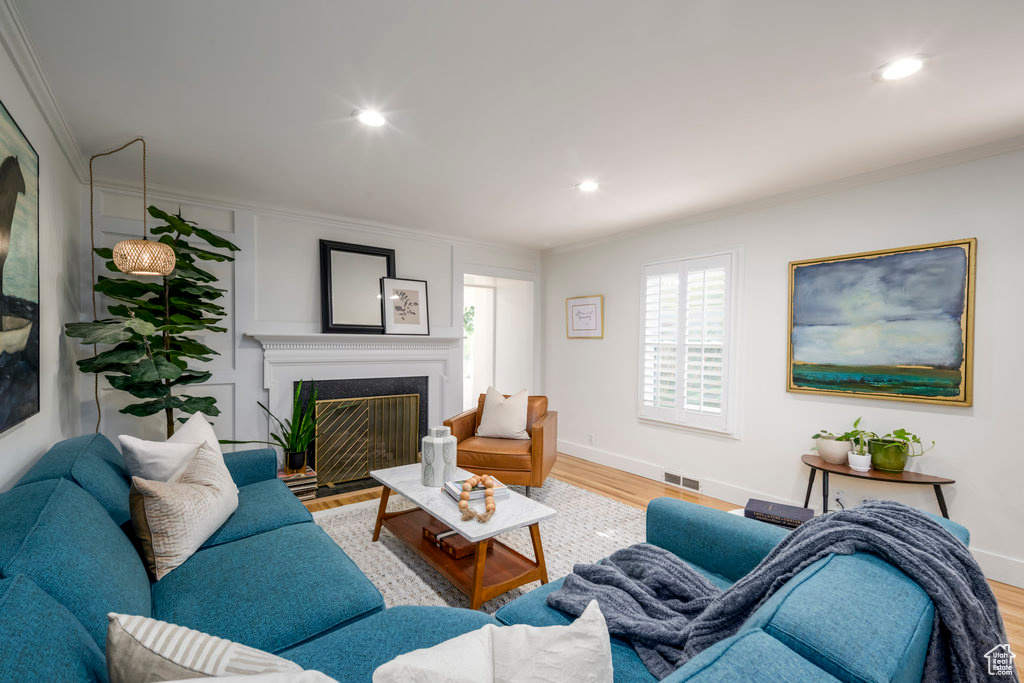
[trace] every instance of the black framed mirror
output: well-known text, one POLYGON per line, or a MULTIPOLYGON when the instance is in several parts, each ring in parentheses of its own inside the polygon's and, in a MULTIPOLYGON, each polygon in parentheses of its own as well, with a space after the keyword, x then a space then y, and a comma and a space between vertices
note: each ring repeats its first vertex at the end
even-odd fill
POLYGON ((321 295, 322 329, 323 333, 384 334, 380 282, 382 277, 395 278, 395 250, 326 240, 320 240, 321 295))

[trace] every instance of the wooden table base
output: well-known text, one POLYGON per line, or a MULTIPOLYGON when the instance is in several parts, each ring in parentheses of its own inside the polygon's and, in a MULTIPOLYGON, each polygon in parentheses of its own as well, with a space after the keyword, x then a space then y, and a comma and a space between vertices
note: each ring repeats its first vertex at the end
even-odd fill
POLYGON ((389 487, 384 487, 375 524, 372 540, 377 542, 382 527, 386 528, 410 547, 463 593, 470 597, 470 608, 476 610, 483 603, 519 586, 535 581, 547 584, 548 578, 538 523, 529 525, 535 559, 530 559, 495 539, 489 553, 486 539, 477 543, 476 552, 461 559, 453 558, 423 536, 423 526, 433 518, 420 507, 391 513, 386 510, 390 492, 389 487))

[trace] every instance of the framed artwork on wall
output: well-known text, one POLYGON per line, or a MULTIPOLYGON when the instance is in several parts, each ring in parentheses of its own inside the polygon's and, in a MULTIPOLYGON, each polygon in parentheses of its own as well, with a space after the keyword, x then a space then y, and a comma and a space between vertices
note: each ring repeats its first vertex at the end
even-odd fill
POLYGON ((385 334, 420 335, 429 335, 429 313, 427 289, 427 282, 423 280, 416 280, 388 277, 380 279, 380 288, 385 330, 385 334))
POLYGON ((787 391, 967 406, 972 404, 976 238, 793 262, 790 266, 790 289, 787 391))
POLYGON ((603 320, 603 295, 592 295, 589 296, 566 298, 566 320, 567 338, 574 339, 602 339, 604 329, 603 320))
POLYGON ((322 327, 323 333, 382 334, 384 330, 381 302, 380 278, 395 276, 395 251, 390 249, 324 240, 320 240, 321 297, 322 327))
POLYGON ((40 349, 39 344, 40 301, 39 290, 39 156, 4 105, 0 102, 0 434, 39 412, 40 349))

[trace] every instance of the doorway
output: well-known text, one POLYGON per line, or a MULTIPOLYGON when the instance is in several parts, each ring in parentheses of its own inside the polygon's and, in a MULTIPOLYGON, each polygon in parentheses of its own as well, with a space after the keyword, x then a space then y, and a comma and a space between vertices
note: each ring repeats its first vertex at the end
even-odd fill
POLYGON ((492 386, 504 393, 510 394, 525 389, 533 393, 534 361, 534 283, 530 281, 470 274, 464 274, 464 312, 463 409, 469 409, 477 405, 479 395, 492 386))

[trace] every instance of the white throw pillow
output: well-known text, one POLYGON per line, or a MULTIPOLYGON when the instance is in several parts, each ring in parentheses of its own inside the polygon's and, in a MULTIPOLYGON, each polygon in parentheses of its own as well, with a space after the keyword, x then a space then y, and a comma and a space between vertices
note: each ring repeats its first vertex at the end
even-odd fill
POLYGON ((373 675, 373 683, 539 683, 572 681, 576 683, 611 683, 613 675, 609 635, 605 621, 596 601, 591 601, 582 615, 572 624, 561 626, 536 627, 528 625, 498 626, 490 625, 428 648, 417 650, 401 655, 377 668, 373 675))
POLYGON ((132 522, 141 547, 143 559, 153 577, 158 580, 188 559, 231 515, 238 507, 238 491, 220 455, 205 441, 177 481, 163 482, 133 477, 129 500, 132 522))
POLYGON ((178 478, 196 454, 201 441, 190 443, 168 441, 164 442, 143 440, 129 435, 120 435, 118 438, 121 446, 124 462, 130 476, 161 482, 174 481, 178 478))
POLYGON ((207 443, 223 457, 223 453, 218 438, 212 427, 203 414, 198 412, 193 414, 185 423, 179 426, 167 442, 196 444, 207 443))
POLYGON ((477 436, 484 437, 515 439, 531 439, 527 431, 528 393, 525 389, 506 398, 493 387, 489 387, 486 394, 481 422, 477 430, 477 436))
POLYGON ((246 680, 280 683, 292 683, 334 680, 316 672, 306 672, 296 663, 266 652, 184 627, 145 617, 109 613, 106 643, 106 658, 110 683, 138 683, 210 677, 225 677, 246 676, 246 680), (317 675, 303 676, 304 672, 317 675))

